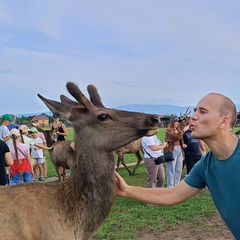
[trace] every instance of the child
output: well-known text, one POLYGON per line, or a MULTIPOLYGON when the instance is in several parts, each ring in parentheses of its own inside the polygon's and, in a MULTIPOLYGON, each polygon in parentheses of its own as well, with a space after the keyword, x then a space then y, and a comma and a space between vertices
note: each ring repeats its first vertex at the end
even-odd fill
MULTIPOLYGON (((40 148, 45 150, 49 150, 53 147, 48 147, 44 145, 41 145, 36 143, 32 138, 28 137, 29 129, 26 125, 20 125, 19 128, 19 130, 21 134, 21 142, 27 144, 30 150, 31 150, 31 146, 33 146, 33 144, 36 148, 40 148)), ((43 144, 44 144, 44 140, 42 139, 45 139, 44 133, 38 132, 37 135, 39 137, 43 140, 43 144), (43 136, 42 138, 40 134, 42 134, 43 136)), ((33 158, 32 159, 31 163, 33 170, 36 165, 36 161, 33 158)), ((45 168, 45 173, 44 177, 47 178, 47 168, 45 168)), ((35 170, 34 172, 34 177, 38 176, 38 172, 37 174, 35 170)), ((43 173, 44 171, 44 165, 46 166, 46 160, 45 162, 43 165, 43 173)), ((46 143, 46 140, 45 141, 46 143)), ((44 152, 43 153, 44 155, 44 152)))
POLYGON ((20 142, 20 133, 18 129, 13 129, 10 131, 10 135, 13 141, 13 144, 9 145, 9 148, 14 162, 12 166, 12 170, 11 174, 10 185, 15 184, 17 184, 23 182, 31 182, 33 181, 32 176, 32 169, 30 163, 30 155, 29 150, 27 145, 20 142))
MULTIPOLYGON (((37 178, 37 167, 39 171, 39 175, 38 180, 40 181, 44 181, 43 170, 44 157, 43 154, 43 149, 41 149, 35 146, 31 145, 31 155, 33 159, 35 159, 37 165, 36 166, 34 169, 36 180, 37 178)), ((37 136, 38 130, 34 127, 33 127, 29 129, 29 134, 30 134, 32 138, 35 142, 36 143, 40 145, 43 145, 43 142, 41 138, 37 136)))

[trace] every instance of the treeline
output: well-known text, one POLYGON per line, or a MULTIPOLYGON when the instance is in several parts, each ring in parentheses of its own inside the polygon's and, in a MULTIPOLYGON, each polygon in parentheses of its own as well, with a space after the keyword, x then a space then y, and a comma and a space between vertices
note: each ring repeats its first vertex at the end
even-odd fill
MULTIPOLYGON (((23 116, 19 117, 16 117, 15 123, 20 125, 24 124, 26 125, 31 123, 31 120, 33 116, 32 115, 28 116, 21 115, 23 116)), ((50 115, 48 115, 44 113, 40 114, 37 116, 41 115, 45 115, 49 120, 49 122, 52 122, 53 121, 53 117, 50 115)))
MULTIPOLYGON (((31 124, 31 120, 33 116, 32 115, 28 116, 21 115, 23 116, 19 117, 16 117, 15 123, 21 125, 29 125, 31 124)), ((52 123, 53 121, 53 117, 52 115, 48 115, 44 113, 37 115, 33 115, 35 116, 44 115, 49 119, 49 123, 52 123)), ((71 126, 71 124, 67 121, 63 119, 60 119, 60 121, 64 123, 67 126, 71 126)))

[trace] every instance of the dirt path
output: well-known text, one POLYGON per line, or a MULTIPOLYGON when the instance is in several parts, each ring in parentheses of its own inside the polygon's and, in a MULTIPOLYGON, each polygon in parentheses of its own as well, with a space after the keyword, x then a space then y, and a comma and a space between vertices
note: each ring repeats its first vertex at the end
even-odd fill
POLYGON ((152 233, 142 232, 137 239, 138 240, 173 240, 171 239, 178 240, 186 239, 193 240, 204 240, 202 239, 210 240, 214 239, 219 240, 225 240, 223 239, 233 240, 235 239, 230 232, 218 214, 217 214, 210 218, 202 218, 201 221, 202 222, 185 223, 178 226, 173 229, 169 228, 166 232, 152 233))

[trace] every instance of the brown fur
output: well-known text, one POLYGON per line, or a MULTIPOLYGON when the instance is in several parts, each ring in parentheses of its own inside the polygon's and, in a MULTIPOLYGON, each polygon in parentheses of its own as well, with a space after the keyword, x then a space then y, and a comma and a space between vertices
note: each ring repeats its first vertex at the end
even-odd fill
POLYGON ((64 240, 79 239, 85 240, 90 239, 95 230, 101 225, 109 213, 115 196, 114 156, 113 151, 145 135, 151 135, 156 134, 159 119, 154 115, 116 110, 100 107, 96 107, 86 98, 75 84, 71 83, 67 83, 67 89, 78 102, 77 105, 75 101, 70 105, 50 100, 38 95, 53 113, 71 121, 73 125, 74 133, 75 150, 73 154, 76 161, 76 166, 71 176, 63 182, 58 184, 42 183, 29 183, 3 187, 0 188, 0 204, 1 208, 0 217, 0 225, 1 239, 47 240, 52 239, 64 240))
POLYGON ((129 174, 130 175, 134 175, 136 170, 141 162, 142 161, 142 157, 141 156, 140 151, 143 152, 142 147, 142 145, 141 138, 140 138, 121 148, 115 151, 115 152, 117 155, 117 166, 116 171, 118 171, 120 163, 125 167, 129 174), (130 170, 126 164, 125 165, 124 158, 124 154, 135 154, 138 160, 133 170, 134 171, 130 171, 130 170))
POLYGON ((73 170, 75 166, 74 151, 74 142, 69 140, 65 141, 60 141, 54 142, 52 136, 52 130, 44 130, 38 127, 38 130, 44 133, 46 140, 47 146, 53 146, 51 150, 49 150, 50 159, 54 166, 57 174, 58 176, 58 181, 61 182, 61 180, 65 180, 66 173, 66 169, 70 169, 73 170), (63 168, 62 176, 61 178, 61 173, 59 171, 59 167, 63 168))

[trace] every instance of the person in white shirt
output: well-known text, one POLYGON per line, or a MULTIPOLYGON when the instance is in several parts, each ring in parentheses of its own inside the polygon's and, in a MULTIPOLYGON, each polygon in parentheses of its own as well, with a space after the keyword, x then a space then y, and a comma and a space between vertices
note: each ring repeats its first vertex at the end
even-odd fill
POLYGON ((164 186, 165 176, 163 164, 158 164, 157 166, 153 158, 155 158, 159 157, 163 155, 163 151, 162 150, 167 146, 166 142, 162 143, 157 137, 156 135, 148 137, 146 136, 142 137, 142 145, 144 152, 144 163, 146 167, 147 171, 147 187, 149 188, 158 187, 162 187, 164 186))
MULTIPOLYGON (((38 180, 40 181, 44 181, 43 170, 43 165, 44 161, 43 150, 42 148, 34 147, 36 146, 31 146, 31 155, 35 160, 37 165, 34 169, 35 173, 35 175, 38 175, 37 168, 39 172, 39 175, 38 180)), ((38 130, 35 128, 33 127, 29 129, 29 132, 36 144, 43 146, 43 142, 41 138, 37 136, 38 130)), ((34 177, 36 178, 38 176, 36 176, 34 177)))

